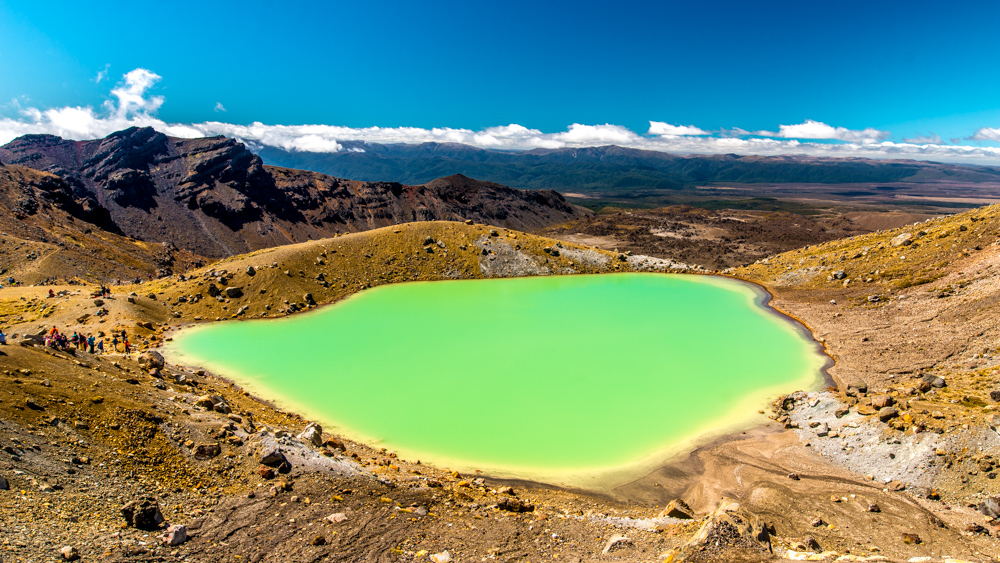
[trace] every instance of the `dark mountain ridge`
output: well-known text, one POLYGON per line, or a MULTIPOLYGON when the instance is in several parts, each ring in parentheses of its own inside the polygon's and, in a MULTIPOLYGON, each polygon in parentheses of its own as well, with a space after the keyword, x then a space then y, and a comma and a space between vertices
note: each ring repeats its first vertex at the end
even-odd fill
POLYGON ((223 137, 191 139, 170 138, 150 128, 130 128, 97 140, 73 141, 49 135, 26 135, 0 147, 0 161, 56 174, 66 183, 59 191, 63 208, 73 216, 88 221, 107 231, 149 241, 168 242, 199 255, 214 258, 284 244, 418 220, 472 220, 520 230, 538 229, 588 213, 568 203, 556 192, 527 192, 488 182, 480 182, 448 172, 445 177, 426 185, 406 185, 395 182, 359 182, 310 172, 267 166, 241 142, 223 137))
POLYGON ((445 174, 458 173, 519 188, 532 189, 545 188, 576 192, 598 192, 605 195, 617 195, 644 190, 683 190, 706 184, 733 183, 743 184, 782 183, 820 184, 916 182, 947 182, 1000 183, 1000 167, 973 167, 925 161, 819 157, 798 155, 764 156, 727 154, 709 155, 682 155, 614 146, 531 150, 522 152, 490 150, 450 143, 382 144, 350 141, 341 143, 345 149, 336 153, 293 152, 266 146, 257 153, 269 164, 305 169, 362 180, 389 179, 405 183, 422 183, 445 174))

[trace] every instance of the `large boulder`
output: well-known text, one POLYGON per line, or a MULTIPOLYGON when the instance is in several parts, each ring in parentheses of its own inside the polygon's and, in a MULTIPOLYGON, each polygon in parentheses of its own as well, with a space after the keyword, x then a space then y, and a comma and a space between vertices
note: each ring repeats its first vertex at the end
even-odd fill
POLYGON ((121 513, 127 525, 141 530, 152 531, 159 529, 160 525, 165 521, 156 499, 152 497, 140 497, 129 502, 122 507, 121 513))
POLYGON ((188 540, 186 527, 182 525, 170 525, 160 539, 166 546, 176 546, 181 544, 188 540))
POLYGON ((311 444, 316 447, 319 447, 323 445, 322 428, 318 423, 310 423, 302 433, 298 435, 298 439, 311 444))
POLYGON ((226 287, 225 292, 226 296, 230 298, 238 298, 243 296, 243 291, 241 287, 226 287))
POLYGON ((277 467, 287 462, 286 457, 280 449, 276 447, 270 448, 263 450, 258 460, 260 464, 270 467, 277 467))
POLYGON ((694 519, 694 512, 682 499, 675 499, 669 503, 665 509, 659 514, 660 518, 666 517, 682 519, 694 519))
POLYGON ((209 444, 199 444, 195 447, 194 456, 197 459, 204 460, 214 458, 221 454, 221 448, 219 444, 209 444))
POLYGON ((933 387, 942 388, 946 386, 946 380, 938 376, 931 374, 926 374, 922 377, 922 381, 925 382, 933 387))
POLYGON ((152 350, 146 350, 138 358, 138 363, 143 366, 147 367, 149 369, 163 369, 165 364, 164 357, 159 352, 152 350))

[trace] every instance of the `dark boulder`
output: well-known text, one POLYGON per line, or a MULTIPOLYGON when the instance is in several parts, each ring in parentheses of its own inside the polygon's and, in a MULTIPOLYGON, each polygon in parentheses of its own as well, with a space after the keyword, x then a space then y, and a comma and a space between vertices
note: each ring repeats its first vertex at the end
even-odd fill
POLYGON ((158 530, 165 520, 160 510, 159 504, 156 499, 152 497, 142 497, 131 501, 124 505, 121 510, 121 514, 125 520, 127 525, 142 530, 149 531, 158 530))

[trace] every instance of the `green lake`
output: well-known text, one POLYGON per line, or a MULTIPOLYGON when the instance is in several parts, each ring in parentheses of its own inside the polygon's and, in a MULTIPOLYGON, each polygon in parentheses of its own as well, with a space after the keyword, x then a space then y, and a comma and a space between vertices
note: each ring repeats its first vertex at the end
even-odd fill
POLYGON ((778 394, 821 386, 827 355, 800 325, 762 305, 764 293, 751 285, 720 277, 668 274, 615 274, 407 283, 367 289, 337 304, 287 318, 205 324, 179 331, 164 353, 177 364, 204 367, 273 402, 321 423, 325 430, 446 468, 588 488, 605 488, 628 481, 715 435, 747 427, 765 418, 757 412, 778 394))

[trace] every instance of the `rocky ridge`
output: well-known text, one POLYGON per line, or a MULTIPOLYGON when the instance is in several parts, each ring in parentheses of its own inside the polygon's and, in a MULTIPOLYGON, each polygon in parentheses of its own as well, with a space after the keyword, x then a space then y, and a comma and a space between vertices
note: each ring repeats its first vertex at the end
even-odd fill
POLYGON ((59 206, 75 217, 94 223, 105 230, 145 241, 167 243, 201 256, 217 258, 264 248, 411 221, 470 219, 505 227, 531 230, 590 213, 567 203, 557 192, 515 190, 497 184, 472 180, 463 176, 450 176, 417 187, 391 182, 356 182, 309 172, 270 167, 238 141, 222 137, 194 139, 174 139, 148 128, 132 127, 99 140, 75 142, 48 135, 26 135, 0 147, 0 160, 48 172, 63 178, 59 206))

